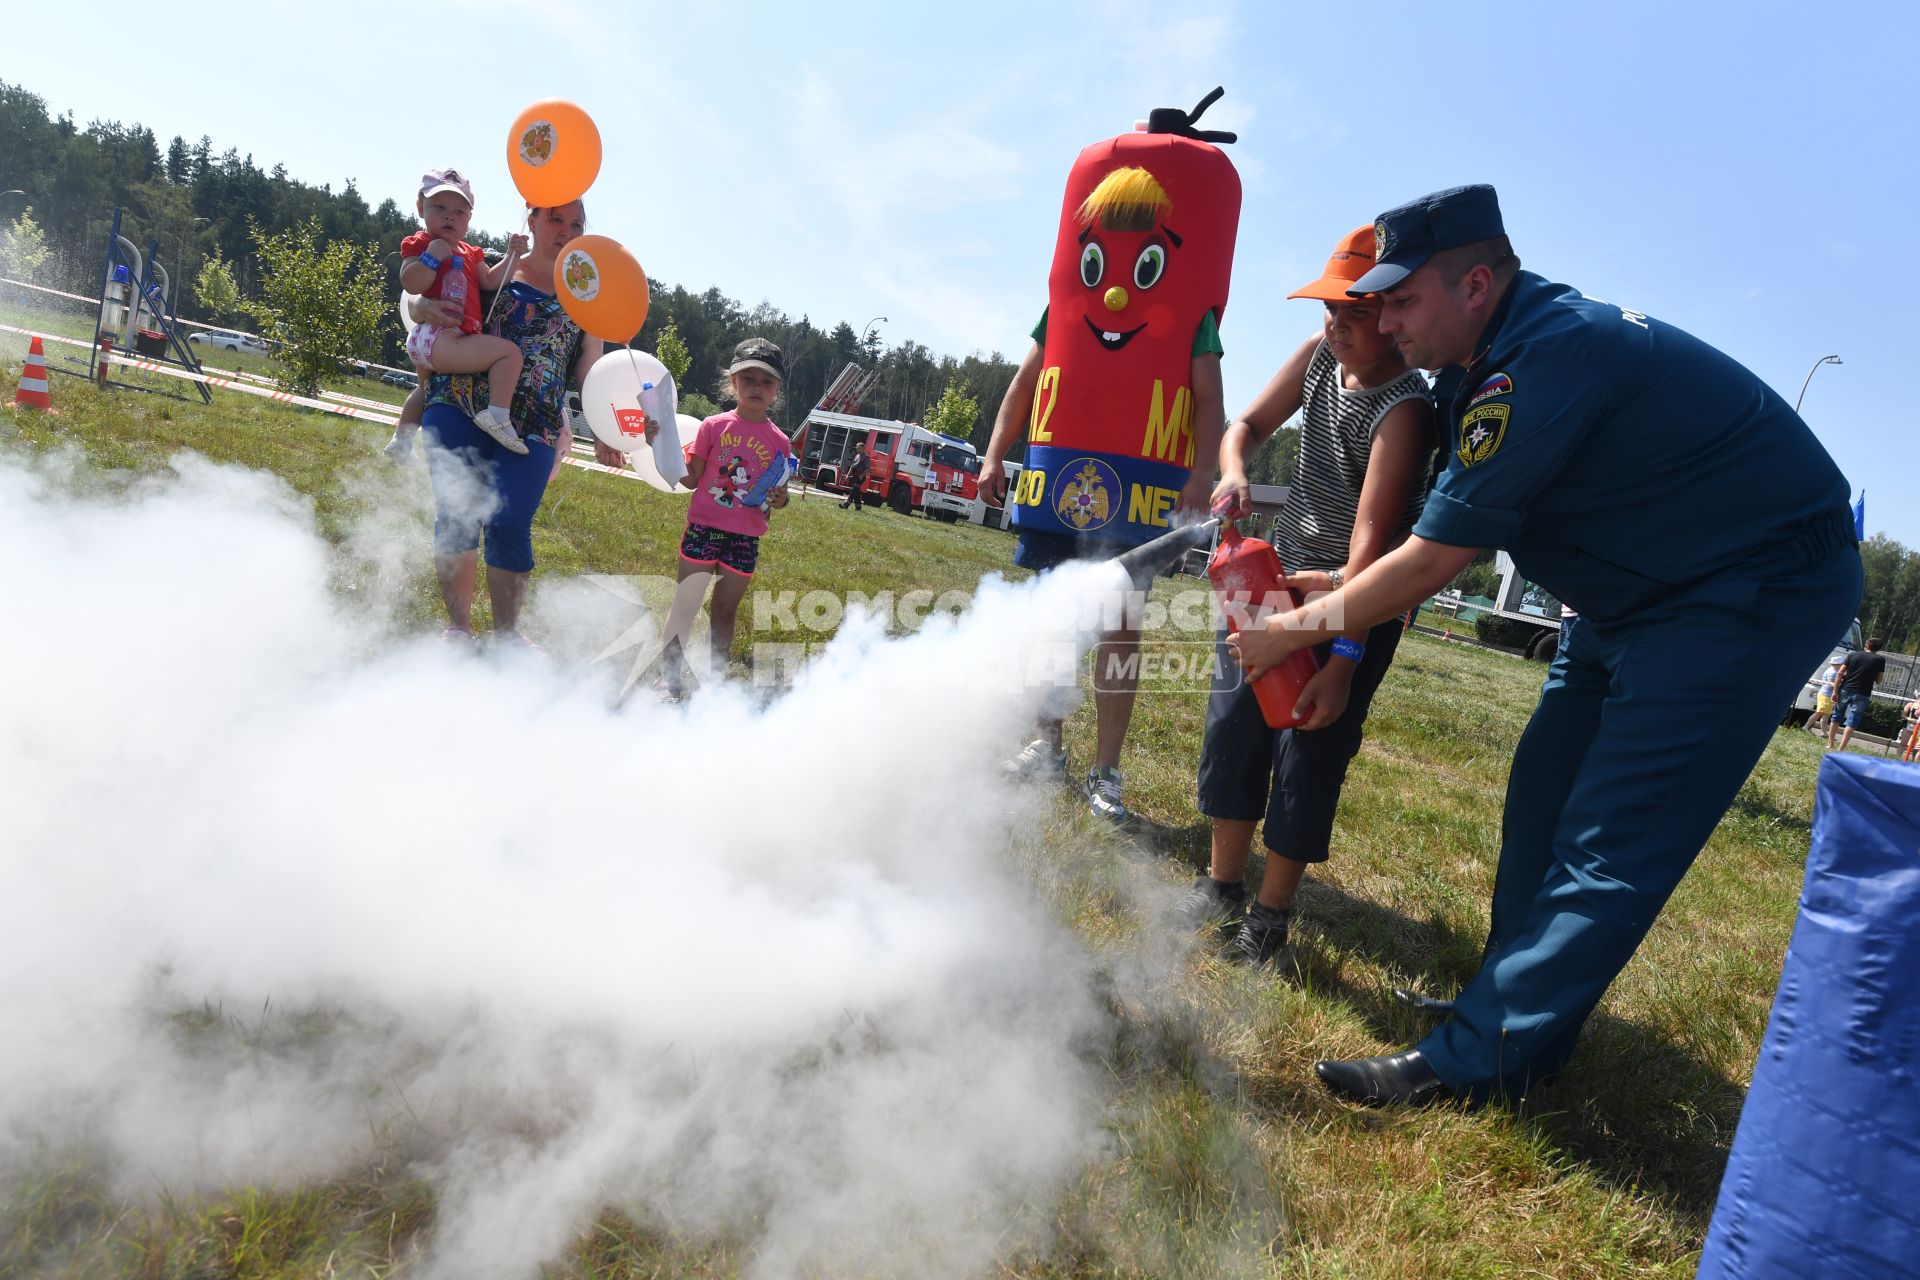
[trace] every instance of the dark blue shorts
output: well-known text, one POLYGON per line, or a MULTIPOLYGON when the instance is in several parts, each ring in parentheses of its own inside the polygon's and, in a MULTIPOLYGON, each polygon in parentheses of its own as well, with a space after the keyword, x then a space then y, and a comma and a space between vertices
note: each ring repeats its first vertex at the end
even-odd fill
POLYGON ((477 549, 485 536, 485 561, 490 567, 525 574, 535 567, 530 529, 553 471, 554 449, 537 438, 526 438, 527 455, 512 454, 474 426, 470 419, 452 404, 429 404, 423 415, 423 434, 436 511, 434 541, 437 553, 454 556, 477 549))
POLYGON ((1858 728, 1865 715, 1871 699, 1870 693, 1842 691, 1836 694, 1832 722, 1847 728, 1858 728))
POLYGON ((1131 549, 1129 545, 1083 537, 1076 537, 1040 530, 1020 530, 1018 534, 1013 563, 1038 574, 1072 561, 1102 561, 1114 558, 1131 549))
MULTIPOLYGON (((1206 817, 1253 822, 1264 817, 1263 843, 1272 852, 1308 864, 1327 860, 1335 816, 1348 765, 1361 746, 1363 726, 1373 697, 1390 664, 1403 631, 1402 619, 1396 618, 1373 627, 1366 640, 1366 652, 1352 676, 1348 705, 1340 718, 1324 729, 1305 731, 1268 728, 1252 692, 1221 638, 1214 690, 1209 699, 1198 774, 1198 808, 1206 817)), ((1329 645, 1317 648, 1323 662, 1331 651, 1329 645)))
POLYGON ((756 570, 759 539, 751 535, 717 529, 697 523, 688 523, 680 547, 680 558, 691 563, 706 566, 719 565, 741 576, 750 577, 756 570))

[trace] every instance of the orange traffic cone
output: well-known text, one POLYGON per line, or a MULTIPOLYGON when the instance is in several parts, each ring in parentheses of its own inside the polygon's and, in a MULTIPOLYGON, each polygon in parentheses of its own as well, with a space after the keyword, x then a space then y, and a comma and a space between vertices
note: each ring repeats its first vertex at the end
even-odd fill
POLYGON ((41 337, 36 335, 31 338, 30 347, 22 374, 17 387, 14 402, 18 406, 38 410, 51 410, 48 388, 48 375, 41 337))

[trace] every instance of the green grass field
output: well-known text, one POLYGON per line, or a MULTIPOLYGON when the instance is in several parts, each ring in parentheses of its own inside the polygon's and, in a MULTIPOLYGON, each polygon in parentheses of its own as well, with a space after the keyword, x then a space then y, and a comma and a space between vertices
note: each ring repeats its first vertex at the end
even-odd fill
MULTIPOLYGON (((1009 1253, 994 1274, 1028 1277, 1684 1277, 1692 1274, 1791 928, 1809 834, 1817 745, 1808 735, 1781 732, 1639 954, 1610 992, 1568 1071, 1517 1109, 1379 1114, 1334 1103, 1311 1077, 1315 1058, 1383 1052, 1417 1039, 1424 1024, 1388 994, 1398 984, 1447 993, 1474 971, 1485 924, 1509 754, 1534 701, 1544 669, 1509 656, 1414 634, 1402 646, 1349 779, 1333 860, 1310 877, 1297 910, 1291 963, 1279 974, 1247 972, 1202 955, 1187 963, 1169 1006, 1116 1009, 1122 1032, 1109 1063, 1108 1147, 1044 1214, 1054 1227, 1044 1253, 1009 1253)), ((434 1204, 422 1181, 383 1165, 327 1186, 243 1187, 136 1207, 116 1202, 96 1169, 61 1163, 0 1184, 0 1270, 19 1275, 258 1278, 401 1275, 433 1228, 434 1204)), ((1140 877, 1171 887, 1187 879, 1206 842, 1191 800, 1203 706, 1193 694, 1142 697, 1129 744, 1129 801, 1147 820, 1133 839, 1096 830, 1067 795, 1009 853, 1096 956, 1122 954, 1148 931, 1125 887, 1140 877)), ((341 477, 385 440, 382 428, 223 395, 213 408, 95 390, 64 378, 53 386, 59 417, 0 412, 0 447, 17 454, 73 446, 98 467, 151 469, 181 448, 277 473, 314 502, 324 531, 339 531, 354 505, 341 477)), ((856 516, 815 498, 792 504, 769 537, 760 585, 772 591, 963 589, 1008 563, 1009 534, 874 511, 856 516)), ((682 508, 638 494, 631 482, 568 468, 534 528, 540 575, 661 572, 670 564, 682 508)), ((569 1279, 740 1274, 752 1255, 746 1242, 666 1238, 611 1209, 548 1272, 569 1279)), ((440 625, 423 543, 405 611, 424 628, 440 625)), ((1091 712, 1070 723, 1073 759, 1089 758, 1091 712)), ((9 342, 0 399, 10 400, 23 342, 9 342)))

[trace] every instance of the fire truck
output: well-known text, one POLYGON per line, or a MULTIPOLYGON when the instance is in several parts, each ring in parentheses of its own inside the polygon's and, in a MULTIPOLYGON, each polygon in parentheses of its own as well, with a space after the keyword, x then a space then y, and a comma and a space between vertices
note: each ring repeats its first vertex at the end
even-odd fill
POLYGON ((904 515, 920 509, 931 519, 979 521, 978 476, 981 461, 971 443, 938 434, 915 423, 864 417, 851 412, 874 377, 850 363, 808 416, 800 431, 799 458, 801 479, 817 488, 844 493, 844 477, 857 446, 866 446, 871 466, 861 490, 866 496, 904 515))
POLYGON ((920 505, 929 517, 951 523, 962 521, 980 522, 982 504, 978 497, 978 479, 981 463, 977 450, 968 442, 936 434, 927 470, 927 483, 920 505))

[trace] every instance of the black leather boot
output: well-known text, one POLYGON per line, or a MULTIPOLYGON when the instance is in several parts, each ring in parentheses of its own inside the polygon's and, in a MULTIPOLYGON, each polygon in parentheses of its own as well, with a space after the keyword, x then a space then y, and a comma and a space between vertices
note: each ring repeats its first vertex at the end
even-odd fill
POLYGON ((1417 1049, 1400 1053, 1353 1060, 1323 1060, 1315 1064, 1315 1072, 1331 1091, 1342 1098, 1368 1105, 1394 1105, 1421 1106, 1450 1101, 1453 1096, 1417 1049))

